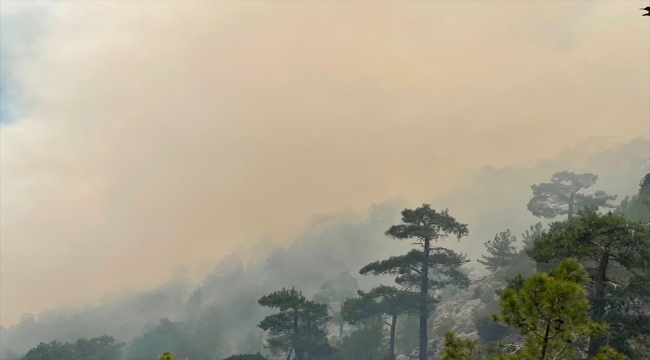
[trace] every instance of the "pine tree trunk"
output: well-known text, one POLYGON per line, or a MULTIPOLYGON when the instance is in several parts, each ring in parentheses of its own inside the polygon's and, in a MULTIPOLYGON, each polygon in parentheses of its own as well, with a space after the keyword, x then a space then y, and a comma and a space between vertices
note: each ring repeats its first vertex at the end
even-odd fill
POLYGON ((419 360, 427 360, 428 336, 427 337, 428 310, 428 285, 429 263, 430 243, 430 239, 424 239, 424 256, 421 271, 421 285, 420 298, 421 302, 420 307, 419 342, 419 360))
POLYGON ((397 315, 393 314, 390 329, 390 333, 389 352, 389 356, 390 360, 394 360, 395 358, 395 336, 397 319, 397 315))
MULTIPOLYGON (((294 318, 294 331, 295 337, 298 341, 299 337, 298 315, 298 309, 295 309, 294 318)), ((300 346, 299 344, 294 344, 295 352, 295 359, 298 360, 302 360, 302 355, 301 351, 300 346)))
MULTIPOLYGON (((599 323, 605 315, 605 305, 604 301, 605 293, 605 283, 607 279, 607 270, 610 256, 609 252, 605 252, 602 256, 599 262, 598 271, 595 285, 594 298, 592 302, 592 320, 599 323)), ((602 337, 592 336, 590 339, 588 353, 590 358, 596 355, 600 346, 602 345, 602 337)))
POLYGON ((344 320, 340 320, 339 325, 339 339, 340 341, 343 337, 344 324, 344 320))

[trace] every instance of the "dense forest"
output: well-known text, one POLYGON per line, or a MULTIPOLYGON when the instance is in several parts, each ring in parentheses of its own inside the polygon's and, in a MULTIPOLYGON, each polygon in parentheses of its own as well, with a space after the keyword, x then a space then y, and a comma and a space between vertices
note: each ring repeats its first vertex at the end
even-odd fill
POLYGON ((650 348, 650 174, 643 177, 635 194, 622 199, 599 188, 597 174, 557 171, 548 180, 531 185, 526 211, 540 219, 519 236, 508 227, 497 232, 484 241, 479 271, 468 266, 472 258, 449 246, 467 239, 470 227, 450 211, 427 204, 398 211, 400 202, 374 207, 366 223, 324 226, 290 248, 273 250, 262 266, 255 267, 254 262, 223 261, 200 286, 191 288, 182 277, 154 291, 113 300, 114 307, 57 320, 66 327, 50 329, 37 324, 57 323, 54 319, 64 315, 54 312, 25 316, 19 325, 2 331, 19 340, 21 331, 33 338, 54 332, 64 335, 20 351, 20 346, 3 345, 2 360, 148 360, 159 359, 222 360, 293 359, 297 360, 458 359, 648 359, 650 348), (142 330, 127 320, 113 333, 63 342, 67 330, 85 328, 90 335, 97 332, 97 322, 108 321, 123 307, 137 308, 142 320, 161 314, 158 321, 148 321, 142 330), (316 245, 325 231, 328 237, 341 236, 343 247, 324 255, 316 245), (367 249, 389 243, 381 258, 372 258, 376 253, 367 249), (319 256, 339 263, 319 269, 319 256), (348 265, 360 260, 366 264, 353 270, 348 265), (306 282, 319 285, 304 290, 298 286, 306 282))

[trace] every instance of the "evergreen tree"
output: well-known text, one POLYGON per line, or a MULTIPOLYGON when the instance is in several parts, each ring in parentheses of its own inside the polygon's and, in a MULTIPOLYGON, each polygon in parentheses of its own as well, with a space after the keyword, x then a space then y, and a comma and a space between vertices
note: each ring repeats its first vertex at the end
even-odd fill
POLYGON ((122 358, 121 349, 125 344, 121 343, 116 343, 116 340, 110 336, 105 335, 90 339, 80 339, 73 343, 63 343, 55 341, 46 344, 42 343, 27 352, 22 359, 25 360, 119 360, 122 358))
POLYGON ((446 248, 432 246, 432 243, 454 235, 459 239, 468 234, 467 224, 461 224, 445 210, 441 212, 431 209, 430 205, 425 204, 416 209, 406 209, 402 211, 402 224, 392 226, 386 231, 386 235, 394 239, 402 240, 407 239, 415 239, 415 244, 421 249, 414 249, 405 255, 391 257, 387 260, 379 261, 370 264, 361 269, 360 274, 370 273, 374 275, 385 274, 396 276, 395 280, 398 285, 413 289, 419 294, 419 360, 426 360, 428 343, 427 322, 431 307, 430 291, 452 284, 467 286, 469 281, 466 275, 460 271, 460 267, 469 261, 464 256, 446 248))
POLYGON ((524 250, 532 249, 534 243, 537 239, 541 237, 544 232, 543 226, 541 222, 539 222, 530 226, 528 230, 525 231, 522 235, 524 250))
POLYGON ((343 339, 341 343, 340 350, 341 354, 347 359, 354 360, 372 360, 384 357, 386 351, 385 346, 385 341, 386 332, 384 328, 384 324, 379 318, 373 318, 360 325, 357 329, 343 339))
MULTIPOLYGON (((501 352, 486 357, 486 348, 481 349, 475 342, 465 339, 460 339, 450 332, 446 334, 442 360, 475 360, 482 359, 507 360, 573 360, 580 357, 581 350, 579 345, 590 337, 603 332, 605 328, 604 324, 592 321, 589 316, 589 302, 586 297, 587 293, 586 286, 589 281, 588 275, 580 263, 574 259, 565 259, 551 274, 537 273, 520 283, 511 283, 502 293, 500 305, 501 309, 499 314, 494 315, 494 320, 517 329, 524 337, 524 344, 508 354, 501 352)), ((626 358, 608 346, 603 346, 593 355, 592 360, 622 360, 626 358)))
POLYGON ((516 255, 517 253, 515 245, 516 241, 516 237, 512 235, 510 229, 506 230, 495 235, 493 240, 487 241, 485 244, 487 251, 490 255, 482 255, 483 260, 476 260, 490 270, 494 270, 508 266, 516 255))
POLYGON ((361 324, 378 319, 385 324, 389 326, 389 351, 388 355, 389 359, 395 359, 395 337, 398 317, 403 314, 416 312, 418 309, 418 298, 412 293, 405 291, 401 291, 394 287, 381 285, 375 288, 366 293, 359 290, 360 297, 355 298, 351 298, 345 301, 342 310, 343 318, 351 324, 361 324))
POLYGON ((587 195, 579 193, 582 190, 589 188, 595 184, 599 176, 590 173, 578 174, 566 171, 554 173, 550 183, 543 183, 532 185, 533 195, 527 206, 528 209, 534 216, 551 219, 561 215, 568 215, 569 220, 579 210, 588 207, 603 207, 614 208, 609 202, 615 200, 616 196, 609 195, 602 191, 597 191, 591 195, 587 195))
MULTIPOLYGON (((546 233, 536 242, 532 252, 534 259, 539 262, 557 261, 562 258, 571 257, 578 258, 586 267, 590 278, 589 295, 592 307, 591 314, 593 320, 598 322, 606 320, 616 329, 625 328, 627 336, 632 338, 650 332, 646 314, 636 314, 631 310, 639 307, 641 302, 649 304, 644 298, 645 291, 650 290, 646 284, 650 281, 646 269, 650 268, 650 230, 647 225, 631 221, 622 216, 609 213, 601 215, 592 210, 585 210, 573 221, 562 223, 558 230, 546 233), (624 323, 636 325, 625 327, 624 323), (636 334, 631 333, 632 329, 636 334)), ((593 337, 590 342, 589 354, 593 357, 604 339, 599 337, 593 337)), ((625 340, 616 345, 618 350, 626 352, 625 340)), ((618 331, 610 334, 615 338, 624 332, 618 331)))
POLYGON ((641 181, 639 190, 637 194, 631 197, 626 197, 617 208, 616 213, 624 216, 628 219, 634 221, 638 221, 646 224, 650 224, 650 172, 641 181))
POLYGON ((330 320, 326 305, 309 301, 299 292, 293 288, 291 290, 283 289, 264 296, 258 301, 261 306, 279 310, 279 312, 268 316, 260 322, 259 327, 263 330, 269 332, 267 342, 274 355, 284 351, 287 355, 288 360, 294 352, 296 360, 310 360, 327 345, 327 332, 324 325, 330 320))

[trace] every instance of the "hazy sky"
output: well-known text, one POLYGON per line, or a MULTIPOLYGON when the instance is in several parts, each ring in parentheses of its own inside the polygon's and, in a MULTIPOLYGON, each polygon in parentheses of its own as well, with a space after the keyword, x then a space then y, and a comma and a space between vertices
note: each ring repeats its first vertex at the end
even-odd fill
POLYGON ((650 23, 637 9, 648 4, 644 1, 527 1, 331 2, 117 1, 23 3, 2 1, 1 69, 3 118, 0 133, 1 324, 15 323, 22 312, 34 312, 66 302, 89 301, 118 286, 143 286, 161 281, 174 265, 224 256, 240 244, 267 237, 286 244, 302 231, 315 213, 357 211, 388 198, 400 196, 417 204, 452 191, 461 172, 482 167, 531 164, 589 137, 609 135, 625 141, 648 133, 650 85, 650 23))

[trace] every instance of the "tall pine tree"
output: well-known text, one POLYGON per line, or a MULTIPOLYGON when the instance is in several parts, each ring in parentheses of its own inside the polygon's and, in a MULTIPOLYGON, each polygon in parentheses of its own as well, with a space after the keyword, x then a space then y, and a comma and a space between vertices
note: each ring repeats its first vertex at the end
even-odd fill
POLYGON ((391 226, 386 232, 387 236, 399 240, 412 239, 417 248, 402 256, 394 256, 386 260, 374 262, 361 269, 360 274, 370 273, 375 275, 386 274, 396 276, 395 281, 399 285, 413 289, 418 296, 419 316, 419 360, 426 360, 428 344, 427 324, 431 306, 430 291, 454 284, 464 287, 468 286, 469 280, 465 274, 460 271, 460 267, 468 262, 465 256, 445 248, 432 246, 433 243, 453 235, 459 239, 469 234, 467 224, 460 223, 445 210, 438 212, 425 203, 420 207, 415 209, 406 209, 402 211, 402 224, 391 226))

